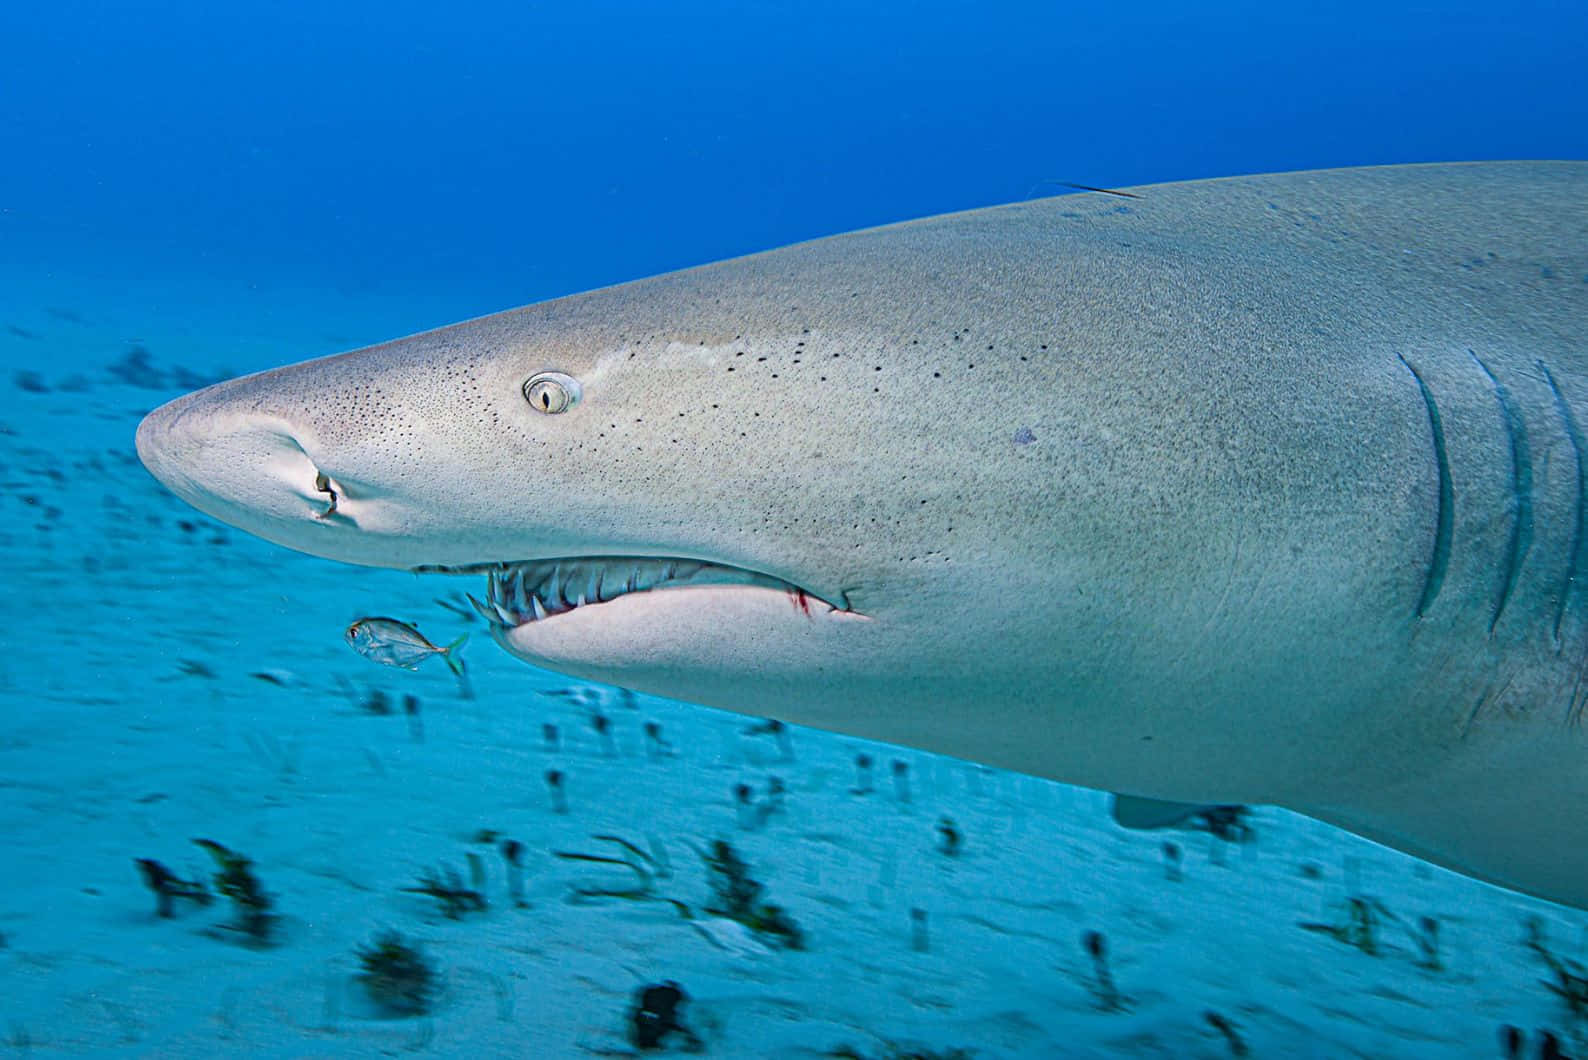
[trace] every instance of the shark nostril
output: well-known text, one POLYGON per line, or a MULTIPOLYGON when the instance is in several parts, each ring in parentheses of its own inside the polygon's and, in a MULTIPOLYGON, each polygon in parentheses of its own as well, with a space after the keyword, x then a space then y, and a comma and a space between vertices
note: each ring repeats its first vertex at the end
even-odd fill
POLYGON ((317 514, 315 518, 326 519, 336 514, 339 500, 339 492, 325 473, 316 471, 314 486, 316 491, 329 497, 326 511, 317 514))

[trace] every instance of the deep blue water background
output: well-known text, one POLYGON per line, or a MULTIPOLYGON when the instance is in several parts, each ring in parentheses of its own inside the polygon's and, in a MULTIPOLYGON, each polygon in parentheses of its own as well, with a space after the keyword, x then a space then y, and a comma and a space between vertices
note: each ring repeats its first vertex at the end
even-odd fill
POLYGON ((1115 186, 1234 173, 1391 162, 1522 157, 1588 157, 1588 5, 1576 0, 1516 4, 1446 3, 1001 4, 776 2, 382 3, 65 3, 3 5, 0 31, 0 269, 77 272, 165 314, 214 309, 227 291, 284 285, 309 313, 322 298, 379 299, 382 307, 359 342, 556 295, 846 229, 1058 191, 1047 180, 1115 186))

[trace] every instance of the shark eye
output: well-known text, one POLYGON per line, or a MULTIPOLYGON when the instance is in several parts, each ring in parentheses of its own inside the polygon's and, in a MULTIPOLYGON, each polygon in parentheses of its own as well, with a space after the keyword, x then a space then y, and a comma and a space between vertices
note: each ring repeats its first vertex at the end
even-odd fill
POLYGON ((564 373, 549 371, 533 375, 523 384, 523 394, 530 405, 537 410, 549 414, 562 413, 573 407, 579 400, 581 392, 578 382, 564 373))

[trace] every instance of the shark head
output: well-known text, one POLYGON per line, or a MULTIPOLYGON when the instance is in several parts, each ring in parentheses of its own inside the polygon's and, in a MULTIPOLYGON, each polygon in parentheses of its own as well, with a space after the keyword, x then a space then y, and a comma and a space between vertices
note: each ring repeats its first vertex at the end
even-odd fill
MULTIPOLYGON (((155 477, 207 514, 290 548, 349 563, 467 575, 497 641, 516 656, 545 668, 690 701, 943 752, 1036 774, 1103 783, 1140 772, 1159 793, 1172 767, 1142 737, 1198 733, 1199 715, 1174 711, 1188 666, 1205 656, 1210 626, 1198 613, 1227 591, 1235 542, 1222 468, 1193 440, 1228 433, 1171 378, 1184 365, 1156 357, 1164 327, 1207 314, 1173 260, 1112 242, 1107 229, 1075 224, 1049 203, 1013 206, 837 237, 514 310, 368 348, 218 384, 154 410, 138 429, 138 452, 155 477), (1143 291, 1162 292, 1157 313, 1142 311, 1143 291)), ((1199 780, 1208 760, 1189 756, 1177 768, 1199 780)))
POLYGON ((736 379, 751 348, 740 338, 676 333, 658 344, 568 322, 607 320, 603 299, 591 304, 538 307, 215 385, 156 409, 140 426, 136 445, 147 467, 175 493, 212 516, 287 547, 348 563, 477 575, 481 610, 506 648, 541 664, 649 688, 669 673, 688 692, 696 669, 717 673, 727 695, 732 670, 757 683, 834 661, 836 646, 867 623, 868 563, 852 546, 859 516, 841 541, 824 506, 838 503, 838 490, 800 482, 840 439, 823 438, 810 403, 775 399, 736 379))
POLYGON ((1026 411, 983 417, 963 384, 881 353, 875 327, 844 289, 827 303, 800 296, 811 265, 773 254, 536 305, 372 347, 220 383, 153 410, 137 430, 138 453, 157 479, 206 514, 289 548, 348 563, 466 575, 497 640, 513 654, 545 668, 689 700, 869 735, 962 747, 962 741, 924 735, 936 722, 921 705, 979 680, 983 667, 961 626, 987 601, 995 613, 988 635, 1018 623, 1011 603, 1027 575, 975 537, 1005 500, 979 495, 988 474, 1008 479, 1014 468, 965 468, 954 450, 967 425, 1003 459, 1018 460, 1026 411))

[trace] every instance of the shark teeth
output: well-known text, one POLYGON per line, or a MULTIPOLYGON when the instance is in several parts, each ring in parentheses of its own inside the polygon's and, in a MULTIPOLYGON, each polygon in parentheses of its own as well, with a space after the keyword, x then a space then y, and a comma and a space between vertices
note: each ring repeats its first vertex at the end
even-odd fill
MULTIPOLYGON (((584 606, 609 602, 623 595, 683 585, 756 585, 796 593, 797 587, 771 576, 725 565, 686 559, 639 557, 584 557, 511 563, 482 564, 467 569, 484 570, 488 576, 485 602, 469 597, 473 606, 494 628, 510 628, 560 615, 584 606)), ((458 568, 438 568, 457 573, 458 568)))
POLYGON ((465 594, 470 603, 478 614, 488 622, 496 621, 496 617, 491 609, 489 608, 472 594, 465 594))

